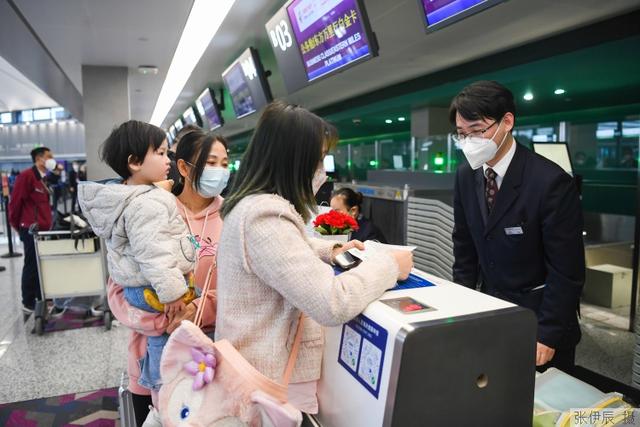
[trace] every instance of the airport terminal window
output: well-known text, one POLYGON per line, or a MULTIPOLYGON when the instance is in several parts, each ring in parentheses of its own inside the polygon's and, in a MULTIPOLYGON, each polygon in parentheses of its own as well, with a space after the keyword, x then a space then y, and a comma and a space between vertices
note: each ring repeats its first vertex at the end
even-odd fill
POLYGON ((353 178, 360 181, 363 181, 367 179, 367 170, 374 169, 378 169, 378 162, 376 158, 375 147, 375 141, 368 141, 368 143, 352 144, 352 159, 351 170, 353 178))
POLYGON ((540 124, 524 126, 516 126, 513 131, 513 135, 518 142, 530 148, 532 143, 537 142, 564 142, 559 140, 559 123, 552 123, 550 124, 540 124))
MULTIPOLYGON (((575 173, 584 175, 587 191, 585 195, 587 205, 597 205, 596 193, 589 193, 589 186, 605 185, 626 186, 635 185, 634 171, 638 168, 640 131, 640 115, 631 115, 612 120, 581 122, 577 121, 553 122, 546 122, 516 126, 512 132, 519 143, 531 149, 533 143, 554 142, 568 142, 575 173), (591 197, 593 203, 588 202, 591 197)), ((367 180, 367 171, 374 169, 399 170, 411 170, 429 173, 454 173, 458 165, 464 162, 464 155, 448 134, 434 135, 427 138, 412 138, 407 132, 402 133, 342 141, 334 152, 336 168, 336 181, 367 180)), ((628 211, 628 206, 617 210, 628 211)))
POLYGON ((411 170, 411 143, 410 138, 398 139, 390 139, 384 139, 379 141, 379 163, 379 169, 398 170, 411 170))
POLYGON ((330 153, 334 155, 335 166, 336 168, 336 180, 340 181, 345 182, 350 180, 349 171, 349 155, 348 153, 349 149, 349 145, 339 145, 335 150, 330 153))
POLYGON ((406 132, 401 134, 379 139, 375 137, 341 142, 332 153, 335 159, 336 173, 336 180, 344 182, 354 180, 363 181, 367 179, 367 171, 376 169, 395 170, 413 170, 412 165, 411 140, 410 135, 406 132))
POLYGON ((621 120, 584 123, 572 123, 569 127, 568 140, 572 156, 576 169, 589 170, 637 170, 639 154, 638 148, 640 137, 640 121, 637 116, 628 116, 621 120))
POLYGON ((638 169, 638 162, 640 158, 639 146, 640 136, 640 120, 629 120, 625 121, 622 121, 621 125, 620 156, 619 164, 621 168, 625 168, 638 169))
POLYGON ((435 135, 428 138, 416 138, 416 142, 415 146, 416 152, 415 156, 416 160, 416 170, 424 172, 438 173, 455 172, 457 166, 461 160, 463 155, 461 150, 457 149, 456 145, 450 135, 435 135))

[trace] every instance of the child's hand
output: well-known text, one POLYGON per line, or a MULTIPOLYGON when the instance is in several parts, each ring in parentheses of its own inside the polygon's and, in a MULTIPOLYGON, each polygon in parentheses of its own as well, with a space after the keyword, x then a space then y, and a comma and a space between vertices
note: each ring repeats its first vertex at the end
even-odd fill
POLYGON ((180 297, 180 298, 172 302, 164 304, 164 310, 165 312, 169 317, 171 319, 182 311, 185 310, 185 304, 182 299, 182 297, 180 297))

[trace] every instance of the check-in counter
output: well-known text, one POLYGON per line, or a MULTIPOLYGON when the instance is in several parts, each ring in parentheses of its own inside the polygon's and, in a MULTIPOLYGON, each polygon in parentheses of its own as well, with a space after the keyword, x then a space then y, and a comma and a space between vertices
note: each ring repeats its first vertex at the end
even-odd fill
POLYGON ((315 420, 322 427, 429 426, 531 426, 533 407, 535 371, 536 321, 533 312, 414 269, 410 279, 387 292, 377 301, 370 304, 363 313, 345 325, 327 329, 322 374, 318 390, 320 411, 315 420))

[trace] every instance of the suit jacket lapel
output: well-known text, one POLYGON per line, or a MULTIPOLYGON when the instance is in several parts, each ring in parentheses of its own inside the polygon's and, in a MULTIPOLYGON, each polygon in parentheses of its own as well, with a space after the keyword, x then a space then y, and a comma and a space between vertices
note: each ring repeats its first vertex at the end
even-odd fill
POLYGON ((518 188, 522 181, 526 161, 525 152, 526 148, 521 146, 514 141, 517 144, 515 153, 504 177, 497 196, 494 207, 488 218, 485 228, 485 235, 489 233, 497 224, 499 220, 503 217, 519 195, 518 188))
POLYGON ((483 223, 486 227, 488 219, 488 208, 486 203, 485 194, 485 180, 483 174, 483 168, 479 168, 473 172, 475 179, 475 186, 476 194, 481 214, 482 214, 483 223))

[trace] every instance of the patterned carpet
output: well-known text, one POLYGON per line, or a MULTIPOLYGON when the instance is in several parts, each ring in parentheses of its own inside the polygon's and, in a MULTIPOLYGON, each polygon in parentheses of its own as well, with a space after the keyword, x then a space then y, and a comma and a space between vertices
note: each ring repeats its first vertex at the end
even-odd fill
POLYGON ((73 426, 102 427, 114 427, 119 425, 117 387, 96 391, 72 394, 5 404, 0 405, 0 426, 15 427, 50 427, 73 426))

